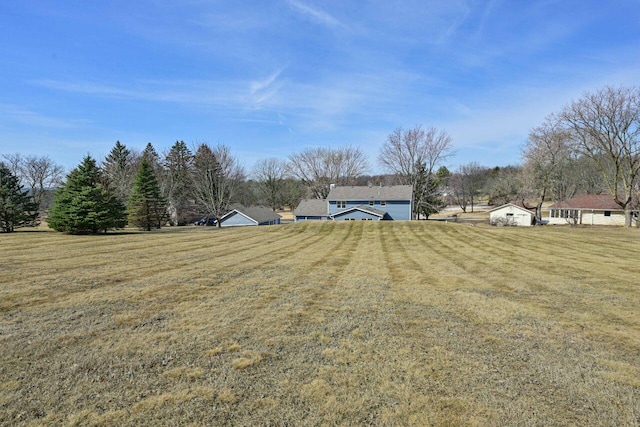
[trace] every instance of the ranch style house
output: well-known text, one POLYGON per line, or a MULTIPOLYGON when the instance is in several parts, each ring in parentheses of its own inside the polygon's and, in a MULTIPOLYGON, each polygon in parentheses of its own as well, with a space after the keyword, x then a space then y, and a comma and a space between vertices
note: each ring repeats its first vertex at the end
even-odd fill
MULTIPOLYGON (((600 194, 598 195, 585 195, 576 197, 554 204, 549 207, 549 224, 566 224, 570 223, 592 225, 625 225, 625 216, 624 211, 615 201, 613 196, 609 194, 600 194)), ((637 210, 633 213, 637 216, 637 210)))

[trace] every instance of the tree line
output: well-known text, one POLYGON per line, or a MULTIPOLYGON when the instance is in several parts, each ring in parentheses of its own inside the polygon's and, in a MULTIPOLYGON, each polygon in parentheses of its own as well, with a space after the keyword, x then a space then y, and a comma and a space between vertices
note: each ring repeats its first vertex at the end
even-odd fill
POLYGON ((369 177, 368 158, 360 148, 352 146, 337 148, 306 148, 284 159, 268 158, 259 160, 249 174, 226 145, 196 144, 190 148, 184 141, 177 141, 164 153, 158 154, 150 142, 140 153, 118 141, 101 163, 88 156, 64 178, 63 168, 46 157, 5 154, 0 160, 0 217, 3 232, 34 225, 45 215, 51 227, 62 231, 95 232, 132 225, 148 230, 168 224, 183 226, 201 215, 217 219, 228 212, 233 203, 266 205, 274 209, 286 207, 295 208, 302 198, 326 198, 331 185, 404 184, 414 186, 414 219, 427 218, 447 204, 458 205, 465 212, 473 209, 479 200, 495 205, 507 202, 533 203, 539 220, 544 201, 561 201, 579 194, 610 193, 625 212, 630 226, 637 201, 640 166, 640 94, 637 88, 619 88, 605 87, 568 104, 559 112, 549 115, 542 124, 532 129, 522 148, 522 165, 490 168, 471 162, 450 171, 445 164, 453 154, 453 138, 445 131, 418 125, 408 129, 397 128, 387 136, 376 159, 386 174, 369 177))
POLYGON ((586 92, 580 99, 570 102, 557 112, 548 115, 543 123, 531 129, 522 149, 522 164, 491 169, 472 162, 460 166, 452 172, 441 173, 442 192, 445 203, 457 205, 465 212, 473 209, 479 198, 491 205, 498 205, 508 202, 516 202, 526 207, 535 208, 536 216, 540 224, 543 203, 548 201, 559 202, 578 195, 608 193, 625 213, 625 225, 629 227, 634 222, 640 226, 638 218, 640 187, 640 89, 635 87, 613 87, 607 86, 592 92, 586 92))

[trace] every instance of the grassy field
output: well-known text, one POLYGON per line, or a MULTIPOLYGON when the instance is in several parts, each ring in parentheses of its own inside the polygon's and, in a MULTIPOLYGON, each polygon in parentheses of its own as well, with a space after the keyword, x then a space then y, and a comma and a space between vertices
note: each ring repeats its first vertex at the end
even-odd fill
POLYGON ((117 233, 101 236, 73 236, 44 231, 0 235, 0 424, 4 425, 310 425, 599 425, 632 426, 640 424, 640 230, 616 228, 501 228, 425 222, 327 222, 225 230, 201 227, 164 230, 156 233, 117 233))

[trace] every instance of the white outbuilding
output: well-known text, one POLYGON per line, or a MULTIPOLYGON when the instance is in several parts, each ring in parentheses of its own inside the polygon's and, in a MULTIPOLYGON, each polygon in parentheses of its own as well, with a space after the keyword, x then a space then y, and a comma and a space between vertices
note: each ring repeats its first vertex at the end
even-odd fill
POLYGON ((533 210, 512 203, 508 203, 501 206, 489 210, 490 220, 490 225, 505 226, 530 226, 534 225, 535 213, 533 210))

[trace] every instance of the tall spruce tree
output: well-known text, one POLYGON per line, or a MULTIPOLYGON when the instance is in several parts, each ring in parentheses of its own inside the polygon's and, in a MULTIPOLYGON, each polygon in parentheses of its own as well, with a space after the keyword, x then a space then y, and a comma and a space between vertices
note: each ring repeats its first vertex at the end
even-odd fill
POLYGON ((167 218, 167 207, 162 195, 152 166, 149 162, 146 157, 143 157, 140 164, 128 203, 128 216, 130 224, 149 231, 153 228, 160 228, 167 218))
POLYGON ((118 140, 115 145, 103 162, 102 167, 107 181, 114 194, 122 203, 126 203, 130 194, 134 173, 134 157, 130 150, 118 140))
POLYGON ((49 227, 57 231, 63 231, 75 233, 97 233, 101 231, 106 233, 108 229, 122 228, 127 224, 125 207, 103 183, 104 179, 93 158, 86 156, 81 164, 68 175, 66 183, 55 192, 53 205, 48 218, 49 227))
POLYGON ((190 186, 191 182, 190 175, 190 169, 193 159, 193 155, 187 146, 184 141, 176 141, 169 151, 165 156, 164 163, 164 195, 168 203, 168 208, 171 222, 178 225, 185 224, 187 220, 187 207, 189 203, 190 186))
POLYGON ((2 232, 12 232, 17 228, 37 225, 38 211, 38 205, 29 194, 29 192, 24 190, 18 177, 11 172, 4 164, 0 163, 0 225, 2 232))
MULTIPOLYGON (((160 161, 160 157, 150 141, 146 146, 141 155, 141 159, 139 160, 145 159, 149 164, 152 168, 157 177, 162 173, 162 165, 160 161)), ((139 170, 139 164, 138 167, 136 170, 139 170)))
POLYGON ((439 180, 436 175, 427 171, 426 165, 423 163, 416 167, 416 176, 414 190, 414 197, 413 206, 415 219, 419 219, 422 215, 426 220, 431 215, 437 213, 443 203, 439 180))

